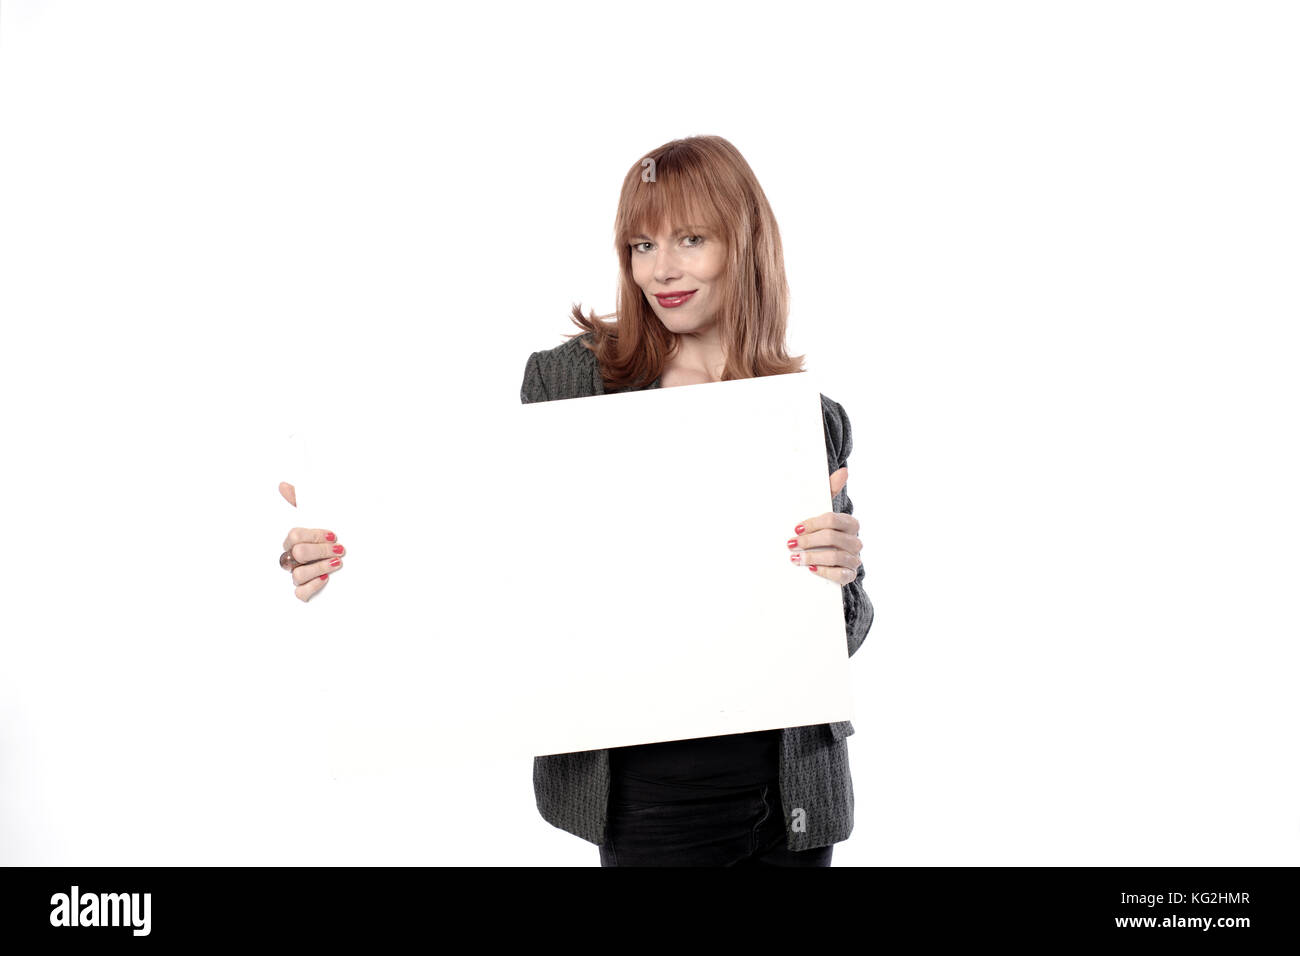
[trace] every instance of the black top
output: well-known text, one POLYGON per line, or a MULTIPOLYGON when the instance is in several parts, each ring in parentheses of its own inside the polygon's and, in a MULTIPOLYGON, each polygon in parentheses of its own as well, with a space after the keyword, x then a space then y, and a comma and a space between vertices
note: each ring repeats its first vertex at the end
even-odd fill
POLYGON ((664 803, 732 793, 765 785, 777 785, 779 778, 779 749, 781 729, 651 743, 610 749, 610 774, 615 797, 627 802, 646 803, 664 803))

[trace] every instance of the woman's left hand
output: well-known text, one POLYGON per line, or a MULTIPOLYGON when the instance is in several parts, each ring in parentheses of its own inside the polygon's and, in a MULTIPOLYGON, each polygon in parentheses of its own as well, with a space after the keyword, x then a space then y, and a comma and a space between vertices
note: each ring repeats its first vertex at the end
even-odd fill
MULTIPOLYGON (((852 515, 832 511, 805 520, 795 527, 796 537, 789 540, 786 545, 792 550, 791 559, 793 564, 807 566, 815 573, 843 586, 855 580, 858 569, 861 565, 860 554, 862 543, 858 536, 860 522, 852 515)), ((832 473, 830 479, 832 497, 837 496, 847 483, 848 469, 844 467, 832 473)))

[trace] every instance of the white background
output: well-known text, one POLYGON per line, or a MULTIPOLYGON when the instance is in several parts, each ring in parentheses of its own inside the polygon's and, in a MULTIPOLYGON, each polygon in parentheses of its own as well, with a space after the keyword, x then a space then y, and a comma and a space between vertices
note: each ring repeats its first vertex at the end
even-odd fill
MULTIPOLYGON (((481 409, 515 404, 527 353, 562 343, 571 302, 611 312, 616 276, 610 233, 622 175, 660 142, 700 132, 727 136, 756 170, 780 222, 792 295, 789 343, 852 416, 850 481, 877 622, 854 660, 856 831, 835 849, 835 864, 1295 865, 1300 857, 1300 773, 1296 766, 1296 336, 1298 18, 1288 3, 545 4, 4 2, 0 9, 0 502, 0 862, 50 864, 431 862, 595 865, 597 848, 546 824, 534 809, 530 765, 485 758, 474 768, 415 759, 409 774, 341 782, 321 773, 319 690, 324 663, 366 658, 367 633, 327 639, 332 583, 309 605, 296 601, 275 558, 297 515, 276 493, 275 440, 313 423, 364 423, 388 402, 427 406, 429 428, 471 430, 481 409)), ((462 515, 412 531, 435 549, 483 550, 462 515)), ((484 562, 502 591, 503 627, 525 625, 507 597, 518 567, 484 562)), ((702 570, 720 557, 716 543, 687 536, 702 570)), ((397 473, 376 495, 419 496, 397 473)))

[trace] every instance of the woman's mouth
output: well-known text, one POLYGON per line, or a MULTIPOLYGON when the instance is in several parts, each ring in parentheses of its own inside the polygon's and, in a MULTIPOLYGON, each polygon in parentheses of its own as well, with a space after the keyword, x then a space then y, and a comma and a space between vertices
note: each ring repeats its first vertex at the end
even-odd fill
POLYGON ((655 294, 655 298, 659 301, 660 305, 666 308, 674 308, 683 304, 691 298, 697 290, 689 290, 691 291, 680 293, 675 293, 655 294))

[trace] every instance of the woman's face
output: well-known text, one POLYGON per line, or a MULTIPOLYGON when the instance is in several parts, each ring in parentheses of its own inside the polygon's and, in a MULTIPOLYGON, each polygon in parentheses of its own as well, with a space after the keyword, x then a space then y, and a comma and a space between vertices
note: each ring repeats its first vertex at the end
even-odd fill
POLYGON ((637 235, 630 238, 632 276, 661 322, 673 333, 691 333, 706 330, 715 324, 725 264, 724 242, 711 230, 696 225, 673 228, 662 227, 656 236, 637 235))

